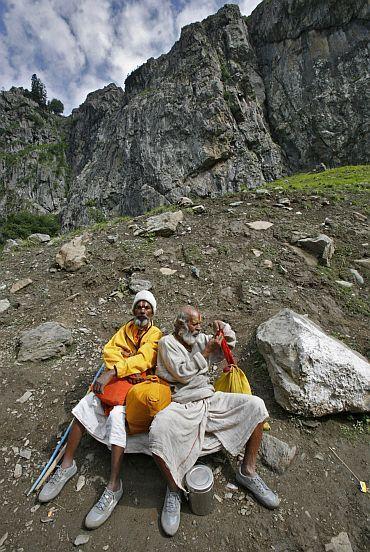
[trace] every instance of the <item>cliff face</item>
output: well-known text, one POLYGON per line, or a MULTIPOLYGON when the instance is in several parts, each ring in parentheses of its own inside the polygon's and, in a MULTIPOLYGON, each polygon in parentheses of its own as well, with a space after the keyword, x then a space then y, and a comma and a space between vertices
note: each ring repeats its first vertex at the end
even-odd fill
MULTIPOLYGON (((238 190, 242 186, 254 186, 277 177, 286 172, 312 167, 320 162, 331 165, 366 162, 366 130, 365 125, 366 93, 366 0, 340 1, 328 0, 265 0, 248 18, 242 17, 238 7, 229 5, 203 21, 184 27, 179 40, 168 54, 149 60, 126 79, 125 91, 113 84, 93 93, 63 123, 69 172, 47 173, 58 192, 53 192, 54 211, 61 210, 64 229, 119 214, 138 214, 157 205, 175 201, 182 195, 193 194, 207 196, 238 190)), ((18 185, 19 171, 10 175, 8 165, 3 166, 5 197, 10 189, 35 209, 42 207, 33 191, 34 181, 28 166, 29 159, 22 169, 28 185, 18 185)), ((61 144, 60 129, 46 132, 45 140, 61 144)), ((50 192, 42 192, 43 204, 52 205, 50 192)), ((38 176, 38 188, 47 189, 47 183, 38 176)), ((33 158, 39 172, 43 170, 42 160, 33 158)), ((44 143, 41 135, 36 137, 36 144, 44 143)))
POLYGON ((248 27, 263 78, 266 94, 266 107, 271 130, 274 137, 286 154, 290 171, 309 168, 319 161, 332 165, 351 163, 363 163, 368 161, 368 123, 369 89, 367 48, 369 32, 369 3, 365 0, 284 0, 270 0, 259 5, 248 20, 248 27))
POLYGON ((65 197, 68 183, 68 168, 65 155, 66 145, 64 137, 64 123, 63 119, 39 108, 38 104, 24 96, 22 89, 13 88, 8 92, 1 92, 0 98, 0 217, 21 209, 25 209, 37 213, 52 213, 59 212, 65 197))

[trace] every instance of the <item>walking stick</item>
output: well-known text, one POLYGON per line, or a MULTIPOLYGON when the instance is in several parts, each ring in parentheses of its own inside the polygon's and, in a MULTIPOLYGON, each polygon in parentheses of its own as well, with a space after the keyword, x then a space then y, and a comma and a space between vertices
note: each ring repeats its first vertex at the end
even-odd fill
MULTIPOLYGON (((26 492, 26 496, 29 496, 33 491, 38 489, 42 485, 45 480, 54 470, 58 462, 63 455, 66 447, 65 443, 73 424, 73 419, 58 443, 48 462, 44 467, 41 473, 30 489, 26 492)), ((104 369, 106 365, 102 364, 99 369, 95 376, 91 385, 93 385, 104 369)), ((89 393, 91 386, 89 388, 86 394, 89 393)))

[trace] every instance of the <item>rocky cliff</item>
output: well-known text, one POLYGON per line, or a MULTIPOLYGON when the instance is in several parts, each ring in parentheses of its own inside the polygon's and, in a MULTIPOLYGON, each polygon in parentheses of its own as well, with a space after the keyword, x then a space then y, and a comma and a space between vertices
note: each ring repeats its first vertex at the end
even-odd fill
MULTIPOLYGON (((7 156, 10 148, 25 148, 24 144, 15 147, 6 137, 2 159, 2 211, 9 212, 9 190, 23 204, 35 209, 61 211, 64 229, 120 214, 138 214, 155 206, 175 201, 182 195, 210 196, 254 186, 288 172, 312 167, 321 161, 330 165, 366 162, 366 142, 365 115, 367 90, 365 85, 367 1, 266 0, 247 18, 241 16, 238 6, 226 5, 216 14, 183 29, 179 40, 168 54, 149 60, 126 79, 124 90, 112 84, 101 90, 89 94, 85 102, 57 127, 48 123, 33 140, 32 151, 22 154, 22 163, 10 170, 7 156), (40 144, 66 144, 67 171, 63 149, 60 158, 49 159, 45 176, 42 160, 34 154, 40 144)), ((2 93, 0 111, 9 100, 9 93, 2 93)), ((21 129, 28 130, 29 123, 25 122, 21 129)))

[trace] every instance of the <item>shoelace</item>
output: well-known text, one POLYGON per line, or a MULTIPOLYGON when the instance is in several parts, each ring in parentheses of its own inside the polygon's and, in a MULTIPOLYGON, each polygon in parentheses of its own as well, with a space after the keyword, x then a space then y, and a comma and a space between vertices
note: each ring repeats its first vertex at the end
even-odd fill
POLYGON ((57 470, 50 480, 49 483, 53 485, 58 484, 62 478, 63 476, 63 472, 66 471, 62 469, 60 465, 57 469, 57 470))
POLYGON ((169 513, 176 512, 178 508, 178 504, 180 501, 180 497, 178 493, 176 492, 169 492, 166 498, 166 503, 165 507, 166 511, 171 512, 169 513))
POLYGON ((254 477, 253 480, 257 487, 259 491, 265 493, 263 492, 269 491, 269 489, 265 482, 258 476, 258 475, 254 477))
POLYGON ((97 509, 104 511, 109 505, 113 497, 113 491, 106 489, 103 493, 96 506, 97 509))

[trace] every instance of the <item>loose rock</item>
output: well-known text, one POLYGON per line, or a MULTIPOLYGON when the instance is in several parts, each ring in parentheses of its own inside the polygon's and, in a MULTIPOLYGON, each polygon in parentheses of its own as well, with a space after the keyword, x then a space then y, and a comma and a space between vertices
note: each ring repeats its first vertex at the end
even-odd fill
POLYGON ((282 407, 289 411, 315 417, 342 411, 355 412, 367 412, 370 407, 369 385, 370 379, 370 365, 364 357, 341 342, 325 334, 322 329, 307 318, 289 309, 284 309, 257 328, 257 341, 258 349, 265 358, 274 389, 275 398, 282 407))
POLYGON ((203 205, 199 205, 192 207, 193 212, 196 214, 201 214, 205 213, 206 209, 203 205))
POLYGON ((161 268, 158 270, 162 273, 161 274, 168 276, 175 274, 178 271, 176 270, 165 267, 162 268, 161 268))
POLYGON ((184 196, 178 200, 178 205, 185 207, 189 207, 193 205, 193 201, 189 198, 184 196))
POLYGON ((85 477, 84 475, 80 475, 78 478, 76 486, 76 491, 78 492, 84 487, 85 483, 85 477))
POLYGON ((342 532, 331 539, 330 543, 325 545, 325 552, 353 552, 353 551, 347 532, 342 532))
POLYGON ((22 475, 22 468, 21 464, 16 463, 13 474, 13 477, 16 479, 20 478, 22 475))
POLYGON ((21 404, 25 403, 32 395, 32 391, 27 391, 15 402, 19 402, 21 404))
POLYGON ((139 228, 134 231, 134 235, 144 235, 152 233, 161 236, 168 237, 174 234, 176 231, 178 224, 183 221, 183 214, 181 210, 176 212, 167 212, 148 218, 143 228, 139 228))
POLYGON ((359 285, 363 285, 364 283, 364 279, 360 273, 355 269, 349 269, 349 271, 352 275, 354 278, 355 282, 359 285))
POLYGON ((267 221, 263 221, 257 220, 259 221, 250 222, 246 224, 252 229, 257 230, 265 230, 273 226, 273 223, 267 221))
POLYGON ((264 433, 261 445, 260 452, 262 462, 272 470, 280 474, 284 473, 292 461, 296 453, 296 446, 291 447, 286 443, 269 434, 264 433))
POLYGON ((33 283, 32 279, 28 278, 24 278, 24 279, 19 280, 14 283, 13 284, 10 290, 10 292, 14 294, 24 288, 33 283))
POLYGON ((24 332, 20 335, 20 348, 18 354, 18 360, 23 362, 27 361, 34 362, 47 359, 56 356, 60 356, 66 353, 66 347, 72 344, 72 334, 70 330, 55 322, 45 322, 37 327, 28 331, 24 332))
POLYGON ((354 284, 351 282, 346 281, 342 280, 336 280, 336 283, 342 287, 348 288, 352 288, 354 284))
POLYGON ((9 309, 11 305, 9 301, 6 299, 2 300, 0 300, 0 314, 4 313, 5 312, 9 309))
POLYGON ((149 280, 145 280, 137 278, 133 275, 130 279, 129 284, 129 289, 134 293, 136 293, 143 290, 149 290, 153 288, 152 284, 149 280))
POLYGON ((74 546, 80 546, 85 544, 88 543, 90 538, 89 535, 83 534, 81 534, 76 537, 74 542, 74 546))
POLYGON ((73 272, 77 271, 83 267, 87 263, 86 252, 86 247, 82 243, 82 236, 80 236, 75 238, 71 241, 63 245, 60 250, 56 256, 56 263, 63 269, 69 272, 73 272))
POLYGON ((335 251, 334 244, 333 240, 325 234, 321 234, 315 238, 307 238, 298 240, 298 245, 303 248, 313 253, 319 260, 324 266, 330 266, 330 261, 335 251))
POLYGON ((35 243, 45 243, 50 242, 51 238, 50 235, 46 234, 38 233, 37 233, 29 235, 27 239, 35 243))

